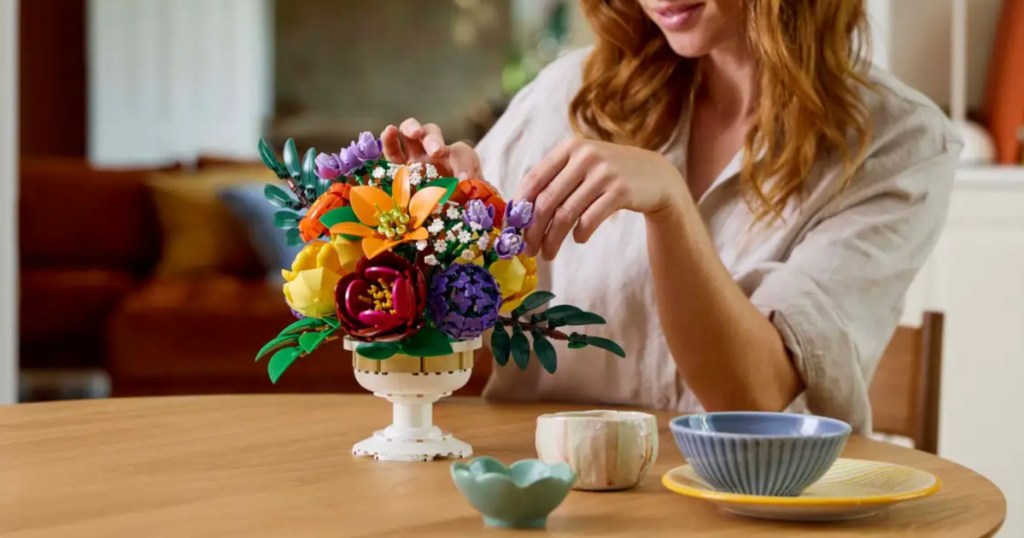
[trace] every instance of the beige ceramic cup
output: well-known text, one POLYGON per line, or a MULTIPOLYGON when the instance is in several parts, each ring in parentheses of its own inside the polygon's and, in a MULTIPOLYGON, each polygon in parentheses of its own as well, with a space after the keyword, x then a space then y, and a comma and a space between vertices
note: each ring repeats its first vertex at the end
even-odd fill
POLYGON ((582 490, 614 490, 634 487, 642 480, 657 457, 658 437, 656 418, 652 415, 640 412, 597 410, 546 414, 538 417, 535 440, 538 458, 547 463, 565 462, 577 473, 577 480, 572 488, 582 490))

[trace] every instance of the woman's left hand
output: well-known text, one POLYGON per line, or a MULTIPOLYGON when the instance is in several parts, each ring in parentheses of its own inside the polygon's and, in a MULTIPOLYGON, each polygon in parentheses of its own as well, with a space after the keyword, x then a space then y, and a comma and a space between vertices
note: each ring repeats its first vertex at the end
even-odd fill
POLYGON ((638 148, 604 142, 574 138, 564 141, 530 170, 520 183, 518 198, 534 201, 535 222, 526 232, 527 251, 531 256, 540 252, 548 259, 554 259, 571 229, 576 243, 586 242, 603 222, 616 211, 623 209, 652 215, 668 209, 682 195, 688 195, 687 186, 679 171, 660 154, 638 148))

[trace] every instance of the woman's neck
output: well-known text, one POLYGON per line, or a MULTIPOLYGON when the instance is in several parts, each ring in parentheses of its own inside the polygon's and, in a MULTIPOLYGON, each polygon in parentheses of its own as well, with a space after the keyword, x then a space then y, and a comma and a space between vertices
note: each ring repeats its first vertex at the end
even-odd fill
POLYGON ((698 66, 701 78, 698 99, 705 105, 710 105, 720 117, 736 120, 747 117, 754 111, 759 90, 757 83, 756 64, 753 54, 745 40, 739 39, 717 48, 699 59, 698 66))

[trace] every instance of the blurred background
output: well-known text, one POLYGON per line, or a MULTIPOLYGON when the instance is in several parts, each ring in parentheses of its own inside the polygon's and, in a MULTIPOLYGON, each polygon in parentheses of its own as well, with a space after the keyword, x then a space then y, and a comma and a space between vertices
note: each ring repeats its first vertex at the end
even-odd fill
MULTIPOLYGON (((277 148, 290 136, 301 146, 335 152, 362 130, 377 130, 410 116, 438 123, 451 140, 475 141, 488 129, 513 94, 562 51, 587 44, 592 38, 574 0, 21 0, 0 0, 0 213, 0 364, 0 401, 233 392, 358 391, 342 351, 325 349, 294 368, 274 387, 252 360, 257 348, 290 320, 274 276, 293 256, 271 224, 273 209, 259 194, 268 175, 256 161, 256 141, 263 135, 277 148)), ((905 324, 918 325, 925 310, 945 313, 938 452, 984 473, 1001 486, 1012 504, 1004 533, 1024 532, 1024 516, 1014 515, 1014 503, 1024 502, 1024 473, 1007 447, 1024 445, 1024 429, 1009 427, 1006 417, 1024 407, 1024 172, 1020 165, 1024 107, 1024 0, 929 0, 927 7, 905 0, 868 0, 874 45, 872 59, 936 101, 957 121, 967 141, 946 228, 934 255, 909 292, 905 324)), ((487 371, 480 371, 469 390, 478 390, 487 371)))

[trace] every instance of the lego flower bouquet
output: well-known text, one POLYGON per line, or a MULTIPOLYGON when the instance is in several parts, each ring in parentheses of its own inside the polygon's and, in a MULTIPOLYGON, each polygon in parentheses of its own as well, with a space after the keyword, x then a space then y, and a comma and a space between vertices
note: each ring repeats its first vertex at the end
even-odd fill
POLYGON ((265 198, 282 208, 274 216, 291 244, 304 246, 290 267, 282 270, 284 300, 298 319, 260 349, 256 360, 268 357, 267 369, 274 383, 296 360, 337 338, 352 352, 356 379, 363 387, 393 402, 393 424, 353 448, 354 453, 384 459, 425 460, 443 456, 463 457, 471 454, 470 446, 440 431, 431 422, 431 404, 467 383, 475 352, 488 330, 495 362, 503 366, 510 360, 524 370, 534 354, 544 370, 555 373, 558 355, 552 341, 565 341, 569 348, 595 346, 624 357, 624 352, 614 341, 564 328, 605 323, 600 316, 566 304, 545 308, 555 295, 537 289, 537 261, 525 255, 523 234, 533 223, 533 204, 524 200, 505 200, 484 180, 444 177, 428 163, 395 164, 383 159, 380 141, 368 132, 334 155, 309 149, 301 159, 293 140, 286 141, 281 160, 264 139, 258 145, 262 160, 284 183, 266 185, 265 198))

